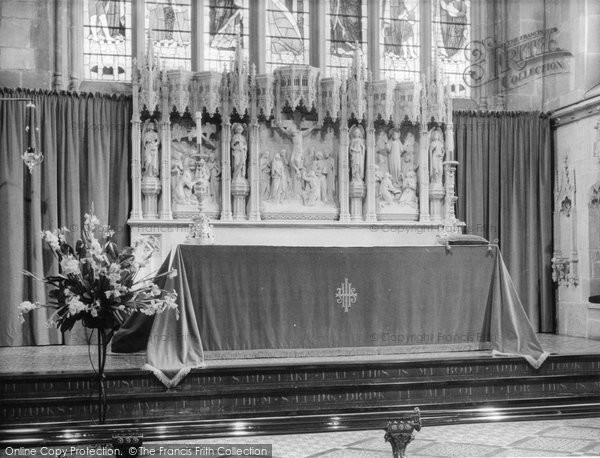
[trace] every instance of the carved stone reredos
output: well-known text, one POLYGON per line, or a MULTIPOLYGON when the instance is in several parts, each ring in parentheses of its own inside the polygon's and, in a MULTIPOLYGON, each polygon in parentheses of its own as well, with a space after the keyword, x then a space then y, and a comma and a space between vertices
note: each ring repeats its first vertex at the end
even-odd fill
POLYGON ((175 108, 181 116, 184 114, 190 103, 190 82, 193 75, 191 72, 178 70, 172 70, 167 72, 168 85, 169 89, 169 109, 175 108))
POLYGON ((222 77, 222 73, 209 71, 196 73, 192 78, 191 87, 192 96, 191 97, 191 107, 190 111, 193 113, 202 111, 205 109, 210 116, 214 115, 221 105, 221 95, 220 93, 222 77))
POLYGON ((147 52, 140 66, 135 59, 133 63, 133 85, 139 87, 139 94, 133 94, 139 96, 138 109, 143 111, 144 107, 150 112, 155 111, 158 107, 160 96, 160 92, 162 72, 160 68, 159 60, 154 54, 153 44, 149 33, 148 35, 147 52))
POLYGON ((275 79, 275 86, 278 93, 277 103, 280 110, 287 105, 293 109, 300 105, 304 105, 309 110, 316 107, 318 82, 319 82, 319 69, 305 65, 292 65, 276 69, 274 73, 275 79))
POLYGON ((353 63, 346 77, 323 77, 318 68, 305 65, 294 65, 278 68, 269 74, 255 75, 239 50, 229 69, 222 72, 194 72, 179 70, 162 71, 149 42, 148 53, 139 67, 134 60, 133 77, 134 107, 139 113, 145 108, 150 112, 175 108, 181 115, 187 110, 191 113, 207 111, 208 115, 236 111, 241 115, 254 109, 268 118, 273 114, 278 120, 285 105, 293 108, 302 105, 308 110, 316 109, 319 122, 330 116, 334 121, 340 118, 344 107, 346 115, 362 119, 367 117, 402 120, 406 118, 413 122, 433 119, 439 122, 451 122, 452 112, 452 101, 449 88, 443 84, 439 75, 427 81, 424 74, 421 82, 397 82, 393 80, 372 81, 359 51, 355 55, 353 63))

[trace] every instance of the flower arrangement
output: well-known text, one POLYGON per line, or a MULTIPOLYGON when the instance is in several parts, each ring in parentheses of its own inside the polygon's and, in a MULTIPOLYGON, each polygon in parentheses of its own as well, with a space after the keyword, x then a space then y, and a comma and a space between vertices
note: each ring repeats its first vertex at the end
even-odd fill
POLYGON ((101 225, 92 208, 91 214, 85 214, 82 236, 74 248, 66 242, 66 228, 42 232, 42 237, 57 258, 59 265, 59 274, 41 278, 26 270, 24 274, 52 286, 47 304, 25 301, 18 306, 19 318, 24 322, 24 314, 43 307, 56 309, 46 324, 54 325, 63 332, 71 330, 77 321, 81 320, 83 326, 91 329, 88 342, 90 344, 95 330, 97 335, 97 369, 91 364, 98 379, 99 423, 106 422, 107 404, 104 372, 108 345, 112 337, 128 315, 135 311, 150 315, 173 309, 178 315, 176 291, 165 291, 154 282, 162 277, 174 278, 178 272, 174 269, 156 275, 137 278, 142 268, 146 266, 156 248, 156 243, 151 239, 142 238, 135 241, 132 246, 121 250, 111 240, 114 233, 109 227, 101 225))
POLYGON ((59 264, 59 274, 40 278, 29 271, 23 271, 26 275, 55 287, 49 293, 49 300, 47 304, 26 301, 19 304, 19 317, 24 322, 24 314, 45 306, 56 310, 46 324, 54 325, 63 332, 69 331, 79 319, 85 327, 94 329, 115 330, 123 323, 125 317, 135 310, 150 315, 169 309, 177 310, 176 291, 164 291, 154 282, 162 276, 174 277, 177 273, 174 269, 153 277, 136 278, 140 270, 145 267, 156 248, 152 239, 137 239, 132 246, 121 250, 110 240, 115 233, 107 226, 102 226, 93 212, 85 214, 82 236, 74 248, 66 242, 66 228, 42 232, 42 237, 57 257, 59 264))

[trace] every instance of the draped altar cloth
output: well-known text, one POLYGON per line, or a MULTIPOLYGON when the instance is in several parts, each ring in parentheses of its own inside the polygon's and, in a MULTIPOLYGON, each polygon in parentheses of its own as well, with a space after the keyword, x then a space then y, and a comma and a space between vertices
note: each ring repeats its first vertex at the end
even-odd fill
POLYGON ((542 348, 528 319, 496 246, 411 247, 307 247, 180 245, 168 257, 162 268, 175 267, 180 275, 166 281, 165 288, 177 290, 180 318, 171 310, 154 317, 136 315, 131 317, 113 339, 113 351, 121 352, 147 350, 148 367, 168 386, 176 385, 192 368, 204 366, 204 351, 219 352, 236 358, 246 353, 264 356, 289 356, 291 351, 333 355, 355 350, 354 354, 409 349, 417 345, 424 351, 484 348, 486 343, 498 354, 522 356, 535 367, 539 367, 548 355, 542 348))

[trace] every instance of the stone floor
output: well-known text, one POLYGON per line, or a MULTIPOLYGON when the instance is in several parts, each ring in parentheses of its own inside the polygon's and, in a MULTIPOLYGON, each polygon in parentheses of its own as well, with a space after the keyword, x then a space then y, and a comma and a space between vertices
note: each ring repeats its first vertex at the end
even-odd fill
MULTIPOLYGON (((496 456, 515 457, 600 456, 600 411, 599 417, 590 419, 573 419, 526 422, 477 424, 431 427, 424 426, 421 431, 416 433, 415 439, 407 448, 408 458, 427 457, 473 457, 496 456)), ((391 446, 383 440, 383 431, 358 431, 354 432, 225 438, 197 441, 180 441, 179 443, 202 445, 213 444, 272 444, 273 457, 282 458, 304 458, 313 457, 336 458, 387 458, 392 457, 391 446)), ((147 443, 148 448, 156 445, 147 443)))
MULTIPOLYGON (((47 372, 56 372, 69 371, 86 372, 91 371, 90 358, 95 362, 95 348, 89 349, 84 345, 51 345, 44 346, 0 347, 0 373, 47 372)), ((394 355, 387 354, 362 356, 314 357, 290 358, 230 359, 215 359, 214 352, 205 352, 206 368, 225 367, 248 367, 259 365, 306 364, 334 362, 379 361, 402 361, 489 357, 492 351, 479 351, 430 352, 406 353, 394 355)), ((600 340, 594 340, 549 334, 538 334, 538 338, 544 349, 553 354, 567 355, 600 354, 600 340)), ((115 370, 140 369, 146 361, 146 353, 120 354, 109 353, 107 360, 107 371, 115 370)))

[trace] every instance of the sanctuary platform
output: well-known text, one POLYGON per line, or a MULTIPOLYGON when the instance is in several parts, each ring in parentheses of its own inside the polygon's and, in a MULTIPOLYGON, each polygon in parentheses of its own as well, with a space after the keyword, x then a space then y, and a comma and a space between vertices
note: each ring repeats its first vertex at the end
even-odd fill
POLYGON ((415 353, 337 357, 222 360, 218 352, 206 352, 206 368, 193 370, 177 387, 166 389, 149 371, 141 370, 146 354, 110 354, 107 363, 107 386, 108 408, 106 425, 96 425, 96 385, 86 346, 0 347, 0 445, 79 443, 109 440, 116 430, 143 434, 145 441, 306 432, 383 429, 389 420, 420 407, 424 426, 456 423, 595 416, 600 413, 600 341, 542 334, 537 337, 551 355, 541 369, 535 370, 522 358, 492 356, 490 351, 418 353, 423 350, 414 346, 415 353))

